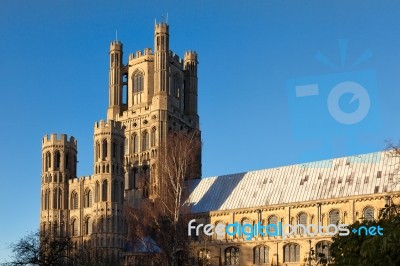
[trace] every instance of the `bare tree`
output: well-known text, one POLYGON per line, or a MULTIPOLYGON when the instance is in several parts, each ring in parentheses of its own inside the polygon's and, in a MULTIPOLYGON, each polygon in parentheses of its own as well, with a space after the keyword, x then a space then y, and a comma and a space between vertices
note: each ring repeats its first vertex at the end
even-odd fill
POLYGON ((89 266, 112 265, 120 265, 119 257, 105 252, 92 247, 76 247, 70 237, 60 237, 56 235, 47 233, 43 233, 37 232, 32 232, 21 238, 17 242, 10 245, 13 256, 11 261, 1 264, 5 266, 29 265, 52 266, 61 266, 65 265, 72 266, 89 266))
POLYGON ((72 243, 69 237, 61 238, 55 238, 49 234, 41 234, 38 232, 32 232, 18 240, 18 242, 10 244, 10 247, 13 253, 13 259, 11 262, 3 263, 3 265, 39 265, 43 266, 52 265, 67 265, 68 256, 70 251, 72 248, 72 243))
POLYGON ((400 183, 400 147, 400 143, 396 145, 397 144, 394 144, 392 140, 387 140, 386 143, 386 156, 397 158, 399 159, 394 161, 394 166, 393 164, 394 169, 393 173, 390 174, 395 178, 394 186, 395 186, 400 183))
POLYGON ((186 196, 185 185, 185 180, 200 177, 200 157, 201 145, 199 131, 189 132, 180 131, 169 134, 165 143, 161 149, 160 147, 157 169, 157 174, 158 180, 152 180, 156 187, 156 195, 150 200, 144 200, 138 209, 131 208, 127 210, 130 236, 128 237, 135 240, 136 250, 146 251, 152 253, 158 265, 173 265, 178 261, 184 265, 188 264, 189 242, 186 229, 187 225, 187 215, 191 210, 187 207, 182 206, 183 201, 186 196))

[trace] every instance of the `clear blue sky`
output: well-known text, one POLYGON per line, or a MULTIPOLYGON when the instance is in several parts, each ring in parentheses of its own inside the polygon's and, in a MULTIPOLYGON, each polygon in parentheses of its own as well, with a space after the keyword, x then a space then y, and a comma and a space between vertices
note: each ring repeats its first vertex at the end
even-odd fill
MULTIPOLYGON (((38 227, 40 200, 41 137, 48 133, 66 133, 78 138, 78 175, 92 174, 92 137, 94 121, 105 118, 108 98, 108 48, 118 29, 118 38, 124 43, 125 63, 129 54, 146 47, 153 47, 154 18, 169 13, 171 49, 181 55, 190 48, 199 53, 199 110, 203 141, 203 177, 258 169, 380 150, 385 147, 385 139, 399 139, 400 89, 400 29, 399 16, 400 4, 395 1, 129 1, 60 1, 25 1, 3 0, 0 4, 0 80, 2 115, 2 126, 0 132, 1 191, 0 262, 9 255, 6 245, 38 227), (337 122, 328 111, 327 97, 333 88, 344 81, 351 81, 361 85, 369 95, 369 112, 359 122, 347 125, 337 122), (310 84, 319 85, 319 96, 295 97, 295 86, 310 84), (318 52, 326 57, 315 59, 318 52), (355 64, 366 53, 365 60, 355 64)), ((356 112, 362 104, 360 99, 352 102, 352 93, 344 93, 336 105, 346 113, 356 112)))

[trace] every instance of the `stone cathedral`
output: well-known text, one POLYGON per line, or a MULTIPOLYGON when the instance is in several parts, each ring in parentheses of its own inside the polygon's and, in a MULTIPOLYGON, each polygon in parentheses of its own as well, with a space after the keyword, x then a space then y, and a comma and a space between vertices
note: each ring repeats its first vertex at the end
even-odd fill
MULTIPOLYGON (((138 206, 142 199, 153 199, 160 193, 160 177, 157 173, 158 165, 157 154, 166 142, 168 132, 183 130, 199 130, 199 118, 197 110, 198 83, 197 78, 197 54, 193 51, 186 52, 183 59, 169 50, 169 26, 165 23, 155 24, 154 51, 148 48, 129 55, 127 63, 123 63, 123 47, 121 42, 113 41, 110 46, 109 93, 109 102, 106 121, 96 122, 94 126, 94 167, 92 176, 77 177, 77 143, 76 138, 53 134, 42 139, 42 167, 40 232, 49 232, 64 236, 70 236, 77 247, 91 246, 110 256, 122 256, 127 239, 124 217, 124 205, 138 206)), ((382 208, 400 203, 399 156, 392 156, 386 151, 315 162, 199 179, 201 176, 188 176, 186 183, 189 195, 184 204, 190 207, 193 218, 200 224, 256 224, 269 225, 278 223, 304 226, 315 225, 308 233, 300 232, 286 237, 254 235, 250 240, 241 235, 216 235, 192 239, 191 265, 255 265, 282 266, 321 265, 321 258, 329 258, 330 236, 319 231, 319 227, 342 223, 350 224, 357 221, 378 219, 382 208)), ((125 256, 124 265, 152 265, 151 261, 140 260, 140 256, 125 256)))
MULTIPOLYGON (((110 46, 109 93, 109 104, 107 112, 107 120, 96 122, 94 126, 94 175, 85 177, 77 177, 77 142, 75 138, 64 135, 58 136, 54 134, 44 137, 42 141, 42 170, 40 232, 53 232, 63 236, 70 235, 76 246, 90 246, 106 250, 112 254, 119 254, 123 249, 126 239, 124 227, 124 203, 137 207, 141 200, 156 197, 160 188, 157 173, 157 152, 166 140, 167 133, 176 130, 199 130, 199 119, 197 111, 197 52, 187 51, 182 59, 169 49, 169 26, 165 23, 159 23, 155 25, 154 42, 154 50, 147 48, 130 55, 127 64, 123 63, 123 44, 118 41, 113 41, 110 46)), ((199 178, 199 176, 191 176, 190 178, 199 178)))

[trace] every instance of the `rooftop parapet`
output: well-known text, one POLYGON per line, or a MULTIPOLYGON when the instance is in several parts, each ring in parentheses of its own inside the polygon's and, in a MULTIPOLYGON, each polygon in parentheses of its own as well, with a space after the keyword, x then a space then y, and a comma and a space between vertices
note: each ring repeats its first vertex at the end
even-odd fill
POLYGON ((186 51, 184 57, 185 62, 187 60, 193 60, 197 61, 197 53, 196 51, 188 50, 190 51, 186 51))
POLYGON ((58 134, 53 134, 47 135, 47 134, 43 137, 42 142, 42 146, 54 144, 69 145, 77 146, 77 141, 72 135, 68 140, 68 136, 65 134, 60 134, 58 137, 58 134))
POLYGON ((169 56, 175 60, 177 62, 182 64, 183 62, 183 61, 179 56, 179 55, 170 50, 169 52, 169 56))
POLYGON ((68 182, 70 184, 85 183, 85 181, 90 181, 92 178, 92 176, 80 176, 82 177, 77 177, 69 179, 68 182))
POLYGON ((153 55, 152 50, 151 48, 145 48, 142 52, 141 50, 134 52, 136 53, 131 53, 129 56, 129 60, 131 60, 139 58, 143 56, 153 55))
POLYGON ((169 25, 167 23, 163 22, 158 22, 160 23, 156 23, 155 28, 155 32, 158 33, 164 33, 168 34, 169 29, 169 25))
POLYGON ((110 50, 117 50, 122 51, 122 46, 123 46, 121 42, 119 41, 114 40, 114 41, 111 42, 110 46, 110 50))
POLYGON ((112 120, 110 120, 107 122, 103 121, 105 120, 101 120, 97 122, 95 122, 94 128, 95 134, 98 133, 105 132, 109 132, 114 131, 112 132, 118 131, 122 134, 123 134, 124 128, 121 122, 112 120))

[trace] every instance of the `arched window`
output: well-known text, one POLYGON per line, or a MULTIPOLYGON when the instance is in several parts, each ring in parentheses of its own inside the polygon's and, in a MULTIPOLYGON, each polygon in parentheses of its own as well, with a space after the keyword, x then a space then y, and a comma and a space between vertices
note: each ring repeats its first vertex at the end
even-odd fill
POLYGON ((48 171, 51 167, 51 153, 49 152, 47 152, 45 157, 46 157, 45 161, 46 167, 45 165, 45 170, 48 171))
MULTIPOLYGON (((277 226, 278 224, 278 219, 276 215, 271 215, 268 219, 268 225, 273 224, 277 226)), ((267 233, 270 233, 275 234, 275 227, 269 227, 269 229, 267 233)))
POLYGON ((203 248, 204 249, 200 249, 198 253, 198 260, 197 258, 198 263, 197 265, 201 266, 205 266, 210 265, 211 254, 210 250, 203 248))
POLYGON ((176 74, 175 76, 174 74, 173 81, 173 89, 172 93, 175 98, 179 99, 181 96, 181 80, 178 74, 176 74))
POLYGON ((96 154, 96 160, 100 159, 100 142, 98 141, 96 141, 96 152, 95 150, 96 154))
POLYGON ((66 153, 65 156, 65 170, 69 170, 70 165, 70 161, 69 157, 70 157, 69 153, 66 153))
POLYGON ((321 265, 325 265, 331 258, 330 251, 329 251, 331 243, 332 242, 326 241, 321 241, 317 243, 315 249, 315 255, 316 261, 320 263, 321 265))
POLYGON ((58 151, 55 151, 54 156, 54 166, 55 170, 59 170, 60 169, 60 165, 61 159, 60 151, 56 150, 58 151))
POLYGON ((147 151, 149 148, 149 135, 147 131, 144 131, 142 135, 142 151, 147 151))
POLYGON ((150 171, 148 166, 146 165, 145 164, 142 168, 142 173, 144 181, 143 188, 143 197, 145 198, 149 196, 149 173, 150 171))
POLYGON ((48 210, 50 206, 50 190, 46 190, 44 196, 44 210, 48 210))
POLYGON ((76 191, 73 191, 71 194, 71 208, 74 209, 78 209, 79 206, 78 201, 78 195, 76 191))
POLYGON ((253 221, 247 218, 243 218, 245 219, 242 219, 242 228, 244 228, 244 229, 242 237, 246 239, 251 239, 253 236, 252 228, 250 228, 250 226, 252 227, 253 225, 253 221))
POLYGON ((98 181, 97 180, 95 187, 95 202, 99 202, 100 200, 100 185, 98 181))
POLYGON ((156 144, 156 129, 154 126, 151 131, 151 147, 154 147, 156 144))
POLYGON ((86 228, 85 233, 86 231, 86 235, 88 235, 92 234, 92 219, 89 217, 88 217, 85 222, 86 228))
POLYGON ((340 214, 339 210, 335 209, 333 210, 329 213, 329 224, 339 225, 338 224, 340 220, 340 218, 339 214, 340 214))
POLYGON ((117 156, 117 145, 115 141, 114 141, 110 144, 112 145, 111 147, 112 153, 112 157, 114 160, 117 156))
POLYGON ((71 230, 72 236, 78 236, 79 233, 78 228, 78 223, 77 219, 73 219, 71 225, 71 230))
POLYGON ((129 140, 128 142, 129 138, 127 136, 124 141, 125 147, 124 149, 125 155, 129 154, 129 140))
POLYGON ((136 133, 132 135, 131 136, 131 149, 132 153, 138 153, 138 138, 136 133))
POLYGON ((105 160, 108 155, 107 142, 107 141, 105 138, 102 143, 102 160, 105 160))
POLYGON ((119 195, 118 190, 119 188, 118 183, 115 179, 113 182, 112 191, 112 201, 114 202, 118 202, 118 193, 119 195))
POLYGON ((370 206, 366 207, 363 211, 363 216, 364 220, 369 221, 374 221, 374 208, 370 206))
POLYGON ((180 250, 176 252, 174 258, 174 263, 171 265, 182 266, 184 265, 184 261, 185 255, 183 251, 181 250, 180 250))
POLYGON ((53 208, 55 209, 59 209, 63 207, 61 207, 62 199, 62 192, 60 188, 55 188, 53 191, 53 208))
POLYGON ((305 228, 307 228, 307 214, 305 213, 300 213, 297 218, 298 218, 297 224, 299 225, 303 225, 304 227, 304 228, 299 226, 298 229, 298 233, 305 236, 306 232, 305 228))
POLYGON ((133 168, 131 172, 129 185, 129 189, 136 189, 136 185, 138 170, 137 168, 133 168))
POLYGON ((124 184, 125 183, 121 182, 120 187, 120 203, 123 204, 124 202, 124 184))
POLYGON ((71 172, 73 176, 76 176, 76 171, 77 167, 76 166, 77 162, 77 158, 75 154, 74 154, 72 158, 71 169, 72 167, 71 172))
POLYGON ((85 192, 85 207, 92 207, 92 191, 89 189, 88 188, 85 192))
POLYGON ((104 180, 102 186, 102 201, 107 201, 108 189, 108 184, 107 180, 104 180))
POLYGON ((141 100, 143 89, 144 91, 144 77, 143 73, 139 71, 135 71, 132 77, 133 91, 133 104, 136 104, 141 103, 142 99, 141 100))
POLYGON ((263 245, 259 245, 254 248, 254 264, 259 264, 268 263, 269 259, 269 250, 268 246, 263 245))
POLYGON ((237 247, 227 247, 229 248, 225 249, 225 265, 239 265, 239 248, 237 247))
POLYGON ((120 161, 122 164, 124 157, 124 146, 122 142, 121 141, 119 153, 120 153, 120 161))
POLYGON ((289 243, 284 246, 284 262, 300 262, 300 246, 297 244, 293 243, 289 243))

